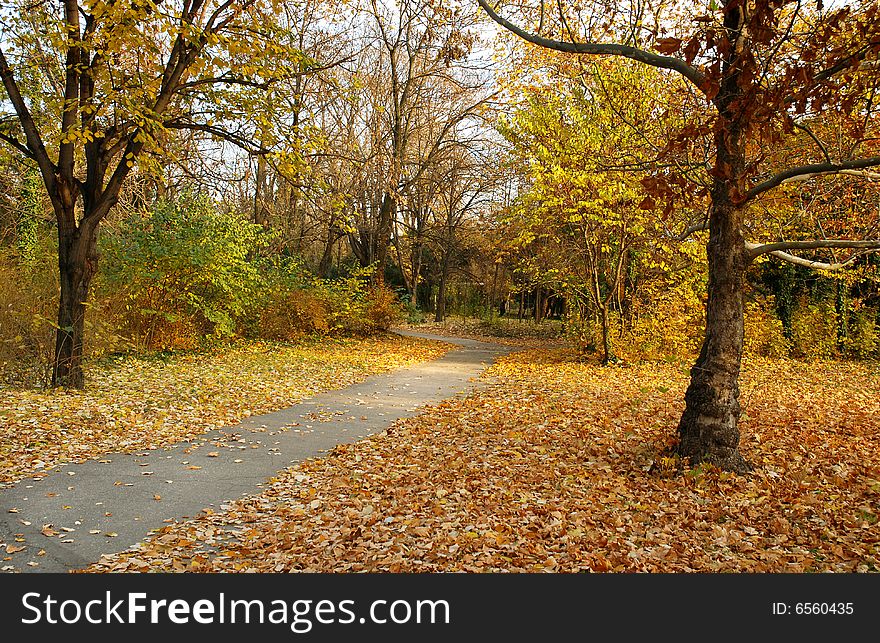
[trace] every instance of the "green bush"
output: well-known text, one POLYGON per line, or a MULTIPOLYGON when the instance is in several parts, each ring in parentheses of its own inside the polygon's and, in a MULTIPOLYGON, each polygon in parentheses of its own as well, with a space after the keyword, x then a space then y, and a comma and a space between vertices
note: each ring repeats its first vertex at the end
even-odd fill
POLYGON ((188 348, 204 336, 226 337, 235 334, 241 320, 263 304, 265 285, 255 255, 269 244, 271 237, 263 227, 252 223, 237 213, 222 210, 209 198, 197 195, 185 195, 176 201, 160 201, 148 212, 132 215, 101 241, 104 260, 103 285, 116 301, 115 312, 119 318, 120 330, 140 346, 153 349, 188 348))

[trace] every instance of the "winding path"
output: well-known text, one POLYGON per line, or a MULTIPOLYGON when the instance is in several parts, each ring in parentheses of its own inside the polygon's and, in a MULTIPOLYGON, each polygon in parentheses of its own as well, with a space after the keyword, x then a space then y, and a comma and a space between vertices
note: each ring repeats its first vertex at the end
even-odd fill
POLYGON ((213 431, 168 448, 125 454, 111 454, 79 464, 62 465, 56 472, 42 479, 28 478, 0 492, 0 543, 26 548, 8 555, 4 546, 2 566, 5 571, 58 572, 84 567, 105 554, 126 550, 169 520, 186 518, 249 493, 258 492, 263 483, 281 469, 327 451, 338 444, 352 442, 384 430, 396 420, 417 414, 419 407, 452 397, 476 386, 475 378, 496 358, 512 349, 479 341, 399 331, 403 334, 444 341, 458 346, 440 359, 368 378, 362 383, 317 395, 291 407, 263 415, 249 417, 237 425, 213 431))

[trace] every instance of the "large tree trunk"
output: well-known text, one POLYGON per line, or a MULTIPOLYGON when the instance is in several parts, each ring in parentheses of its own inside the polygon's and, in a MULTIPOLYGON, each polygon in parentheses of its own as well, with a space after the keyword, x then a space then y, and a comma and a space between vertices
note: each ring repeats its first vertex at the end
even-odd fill
POLYGON ((97 268, 97 230, 84 226, 74 230, 68 230, 63 227, 59 228, 59 258, 60 296, 57 322, 55 356, 53 366, 52 387, 84 388, 84 377, 82 363, 84 326, 86 307, 90 284, 97 268))
POLYGON ((705 338, 699 357, 691 370, 691 381, 685 396, 686 408, 680 420, 678 453, 694 464, 702 462, 713 464, 723 469, 741 472, 746 471, 749 467, 738 451, 739 436, 738 423, 740 412, 738 378, 740 374, 744 327, 742 291, 747 260, 739 227, 740 213, 732 209, 715 207, 712 216, 719 219, 719 230, 713 232, 707 247, 709 266, 709 296, 707 301, 705 338))
POLYGON ((705 462, 729 471, 744 472, 750 468, 738 450, 739 438, 738 421, 740 413, 738 378, 740 373, 744 336, 743 290, 745 273, 749 260, 745 247, 742 228, 743 210, 732 202, 734 195, 742 193, 742 177, 745 164, 741 129, 735 123, 721 129, 717 137, 718 156, 709 222, 710 238, 707 247, 708 269, 708 293, 705 336, 699 357, 691 370, 691 380, 685 396, 686 408, 680 420, 678 454, 693 464, 705 462))
POLYGON ((741 411, 738 386, 744 338, 744 318, 743 289, 746 270, 750 260, 743 235, 744 204, 741 196, 747 193, 745 140, 749 115, 741 110, 743 53, 747 49, 742 36, 747 12, 733 1, 725 3, 724 23, 730 43, 723 65, 723 79, 714 101, 719 113, 715 135, 715 160, 709 217, 708 266, 708 290, 705 337, 699 356, 691 371, 691 380, 685 396, 686 407, 679 423, 678 454, 693 465, 706 462, 728 471, 745 472, 751 468, 738 450, 740 436, 738 426, 741 411))

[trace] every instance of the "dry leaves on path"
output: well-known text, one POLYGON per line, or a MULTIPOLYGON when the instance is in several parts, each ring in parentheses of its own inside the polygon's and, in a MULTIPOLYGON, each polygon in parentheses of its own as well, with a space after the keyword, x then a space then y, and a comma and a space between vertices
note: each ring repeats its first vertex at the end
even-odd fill
POLYGON ((88 371, 87 388, 83 391, 64 390, 54 391, 26 390, 0 387, 0 485, 10 483, 29 475, 39 475, 62 463, 88 459, 105 453, 163 447, 252 416, 290 406, 315 393, 347 386, 371 375, 444 355, 451 345, 393 335, 359 339, 328 339, 293 345, 264 342, 243 342, 209 352, 177 354, 169 358, 126 357, 113 363, 94 364, 88 371))
POLYGON ((681 410, 688 368, 666 363, 611 369, 577 362, 564 351, 531 351, 510 355, 490 370, 492 385, 466 398, 444 403, 375 436, 283 472, 264 493, 228 504, 227 510, 166 527, 130 552, 102 558, 90 571, 527 571, 772 572, 880 570, 880 376, 875 365, 758 360, 747 361, 742 379, 744 410, 742 450, 757 470, 746 478, 695 467, 677 475, 657 456, 669 441, 681 410))

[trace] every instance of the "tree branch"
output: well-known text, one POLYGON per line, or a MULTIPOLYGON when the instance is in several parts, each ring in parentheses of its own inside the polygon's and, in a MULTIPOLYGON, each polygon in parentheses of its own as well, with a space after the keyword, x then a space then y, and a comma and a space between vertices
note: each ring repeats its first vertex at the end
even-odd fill
POLYGON ((704 221, 704 222, 692 225, 687 228, 678 235, 673 236, 672 238, 677 241, 684 241, 695 232, 709 230, 709 221, 704 221))
POLYGON ((2 48, 0 48, 0 76, 7 94, 17 115, 26 139, 27 147, 40 168, 41 174, 51 196, 53 192, 55 183, 55 167, 48 155, 38 129, 21 94, 13 73, 7 62, 2 48))
MULTIPOLYGON (((767 254, 783 261, 815 270, 819 270, 836 271, 845 269, 866 253, 857 253, 844 262, 830 263, 805 259, 783 251, 777 250, 767 254)), ((747 250, 756 244, 746 243, 747 250)))
POLYGON ((164 127, 171 129, 197 131, 204 132, 224 140, 237 146, 254 156, 270 154, 271 150, 254 141, 242 136, 215 126, 176 119, 164 122, 164 127))
POLYGON ((61 184, 73 180, 74 166, 74 144, 75 140, 71 134, 78 117, 81 62, 82 53, 78 3, 74 0, 64 0, 64 7, 65 16, 64 25, 66 33, 65 88, 61 127, 62 140, 59 147, 58 160, 59 171, 63 179, 61 184))
POLYGON ((491 19, 498 24, 523 39, 535 45, 567 53, 580 54, 609 55, 627 58, 652 66, 675 71, 691 82, 702 91, 706 80, 705 75, 697 69, 689 65, 683 60, 675 57, 665 56, 643 50, 630 46, 612 43, 567 42, 550 39, 529 32, 501 17, 489 5, 487 0, 478 0, 479 4, 491 19))
POLYGON ((186 82, 179 84, 179 90, 181 91, 208 84, 215 84, 238 85, 262 89, 267 89, 273 81, 253 81, 243 78, 238 78, 230 76, 216 76, 218 77, 204 78, 186 82))
POLYGON ((31 160, 35 160, 33 153, 15 137, 8 135, 4 133, 0 133, 0 139, 16 149, 25 157, 31 160))
POLYGON ((805 125, 796 121, 792 121, 792 125, 796 128, 801 130, 808 134, 809 136, 816 144, 820 149, 827 163, 831 163, 833 162, 825 146, 812 131, 812 130, 805 125))
MULTIPOLYGON (((861 170, 866 168, 880 166, 880 156, 876 156, 837 163, 828 163, 814 164, 792 168, 779 173, 751 188, 742 198, 742 202, 746 202, 767 191, 783 183, 799 180, 805 180, 823 175, 844 174, 853 175, 855 170, 861 170)), ((875 173, 859 173, 855 175, 875 178, 875 173)))
POLYGON ((751 260, 763 254, 769 254, 789 250, 806 250, 828 248, 848 248, 874 250, 880 250, 880 240, 853 240, 827 239, 825 240, 795 241, 785 241, 765 244, 745 243, 751 260))

